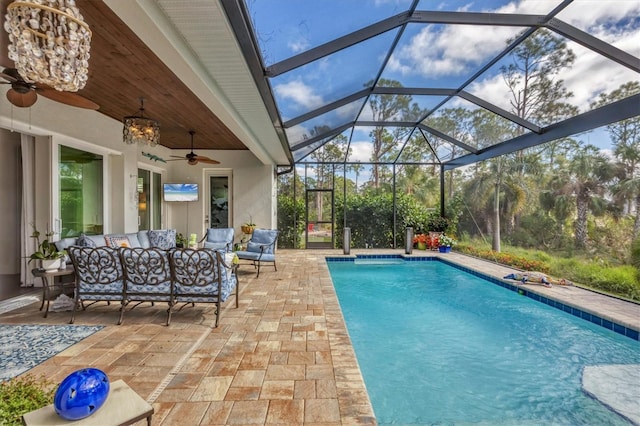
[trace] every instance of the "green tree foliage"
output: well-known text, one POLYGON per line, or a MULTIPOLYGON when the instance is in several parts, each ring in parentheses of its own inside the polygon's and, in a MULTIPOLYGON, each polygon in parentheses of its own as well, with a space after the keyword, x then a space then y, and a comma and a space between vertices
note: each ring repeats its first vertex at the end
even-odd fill
POLYGON ((294 173, 289 173, 278 176, 278 196, 277 194, 278 212, 277 216, 279 233, 278 240, 278 246, 282 248, 302 248, 300 236, 304 230, 305 222, 304 216, 305 212, 304 199, 304 185, 300 177, 296 175, 294 180, 294 173), (295 186, 295 203, 294 200, 294 184, 295 186))
POLYGON ((278 241, 278 247, 283 248, 303 248, 302 242, 300 237, 304 231, 305 227, 305 222, 304 218, 305 208, 303 199, 297 198, 294 203, 294 198, 288 195, 278 195, 278 228, 279 232, 278 241))
MULTIPOLYGON (((611 189, 616 201, 624 211, 635 212, 634 224, 632 234, 633 238, 640 238, 640 115, 606 126, 613 143, 618 171, 618 181, 613 184, 611 189)), ((610 93, 604 93, 600 95, 598 100, 591 105, 595 108, 640 93, 640 83, 633 81, 624 84, 610 93)))
POLYGON ((640 238, 636 238, 633 242, 631 246, 631 262, 632 266, 636 269, 636 273, 638 282, 640 282, 640 238))
MULTIPOLYGON (((344 204, 342 199, 337 200, 336 211, 336 217, 342 218, 346 207, 347 226, 351 228, 351 246, 355 248, 373 247, 378 248, 390 248, 394 246, 393 231, 393 194, 386 192, 381 193, 357 194, 349 195, 344 204)), ((430 222, 435 216, 439 217, 438 213, 428 210, 413 197, 406 194, 397 194, 396 229, 397 233, 395 243, 398 248, 404 245, 404 234, 406 227, 412 227, 415 234, 428 232, 430 222)), ((343 232, 341 224, 336 229, 336 239, 341 245, 343 232)))
MULTIPOLYGON (((564 101, 573 95, 564 87, 564 81, 557 78, 565 68, 570 67, 575 60, 575 54, 567 46, 564 40, 546 29, 539 29, 510 53, 511 63, 500 68, 511 95, 510 104, 514 113, 519 117, 536 122, 539 125, 547 125, 576 114, 578 109, 564 101)), ((513 41, 509 40, 507 45, 513 41)))
MULTIPOLYGON (((392 160, 399 153, 399 143, 409 136, 409 130, 401 127, 387 128, 381 125, 375 127, 370 134, 373 147, 371 159, 374 164, 371 177, 372 186, 376 189, 380 187, 383 173, 388 171, 386 167, 378 163, 392 160)), ((415 120, 420 117, 426 115, 426 111, 422 111, 417 103, 412 103, 411 95, 387 95, 383 94, 370 97, 369 102, 373 121, 380 122, 395 120, 406 121, 415 120)), ((380 79, 377 84, 380 87, 391 87, 395 88, 402 87, 401 83, 394 80, 380 79)), ((367 83, 364 87, 370 87, 371 83, 367 83)))

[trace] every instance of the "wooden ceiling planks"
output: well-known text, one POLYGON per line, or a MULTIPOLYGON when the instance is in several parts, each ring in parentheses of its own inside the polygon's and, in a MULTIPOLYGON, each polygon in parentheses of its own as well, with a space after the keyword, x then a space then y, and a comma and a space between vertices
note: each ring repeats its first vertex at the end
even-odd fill
MULTIPOLYGON (((99 112, 120 121, 126 116, 139 114, 139 98, 144 97, 145 116, 155 119, 160 123, 160 144, 172 149, 190 149, 189 129, 193 129, 197 135, 194 140, 194 149, 241 150, 247 149, 242 143, 158 57, 100 0, 77 0, 76 4, 93 32, 88 84, 77 93, 100 105, 99 112)), ((6 52, 7 36, 1 31, 2 51, 6 52)), ((2 0, 3 12, 11 1, 2 0)), ((6 61, 6 53, 2 53, 0 60, 6 61)), ((3 62, 2 66, 13 66, 3 62)))

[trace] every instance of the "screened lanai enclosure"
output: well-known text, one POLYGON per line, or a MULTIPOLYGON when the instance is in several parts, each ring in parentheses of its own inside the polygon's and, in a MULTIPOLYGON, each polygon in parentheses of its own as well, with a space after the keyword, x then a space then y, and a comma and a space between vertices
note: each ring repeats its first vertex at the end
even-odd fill
POLYGON ((382 0, 264 1, 221 0, 283 145, 290 151, 290 163, 278 166, 279 246, 300 248, 341 247, 345 227, 349 229, 352 247, 403 247, 407 226, 419 233, 441 225, 445 216, 449 233, 498 239, 504 238, 526 245, 548 245, 567 237, 587 243, 589 228, 598 220, 624 220, 633 234, 639 232, 640 174, 640 2, 623 0, 382 0))

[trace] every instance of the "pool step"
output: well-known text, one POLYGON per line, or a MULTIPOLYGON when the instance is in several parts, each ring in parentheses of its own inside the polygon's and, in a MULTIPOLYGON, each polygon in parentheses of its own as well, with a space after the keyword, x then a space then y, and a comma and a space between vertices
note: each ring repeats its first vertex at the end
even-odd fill
POLYGON ((609 408, 620 415, 629 420, 636 425, 640 425, 640 364, 631 364, 629 365, 610 365, 586 366, 583 371, 582 380, 582 385, 583 391, 609 408))

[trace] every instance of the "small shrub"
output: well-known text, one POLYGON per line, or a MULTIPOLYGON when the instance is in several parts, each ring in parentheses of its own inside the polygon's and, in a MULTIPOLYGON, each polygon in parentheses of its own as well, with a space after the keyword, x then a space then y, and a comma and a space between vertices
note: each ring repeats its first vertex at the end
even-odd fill
POLYGON ((584 262, 577 259, 557 259, 552 263, 551 273, 556 276, 568 279, 594 289, 626 298, 632 300, 640 301, 640 283, 637 279, 634 268, 630 265, 616 266, 610 266, 604 263, 596 262, 584 262))
POLYGON ((21 416, 26 413, 43 407, 52 403, 56 388, 53 383, 42 377, 38 379, 30 375, 27 375, 6 381, 0 383, 0 425, 10 426, 17 425, 22 425, 21 416))
POLYGON ((487 244, 476 243, 457 244, 457 251, 522 270, 544 272, 554 277, 567 279, 574 282, 578 285, 620 297, 636 301, 640 301, 640 278, 637 274, 638 270, 632 265, 616 265, 613 258, 601 258, 593 256, 584 259, 577 257, 566 258, 543 252, 510 247, 502 252, 492 251, 487 244))
POLYGON ((456 250, 470 255, 519 269, 530 271, 537 271, 547 273, 549 269, 548 265, 544 262, 537 260, 524 257, 505 252, 496 252, 490 249, 477 248, 466 244, 459 244, 456 250))
POLYGON ((640 238, 636 238, 632 243, 631 248, 631 263, 636 270, 637 279, 640 283, 640 238))

